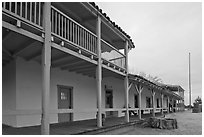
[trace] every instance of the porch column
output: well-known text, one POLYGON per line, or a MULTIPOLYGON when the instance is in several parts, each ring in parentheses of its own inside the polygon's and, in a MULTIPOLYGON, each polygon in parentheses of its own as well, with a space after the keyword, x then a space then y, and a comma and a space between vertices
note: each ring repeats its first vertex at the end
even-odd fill
POLYGON ((138 100, 139 108, 138 114, 139 116, 140 121, 141 119, 141 97, 143 89, 143 86, 142 85, 138 85, 138 87, 135 83, 134 86, 139 96, 138 100))
POLYGON ((126 110, 125 113, 126 111, 125 116, 125 121, 128 122, 129 122, 129 105, 128 107, 129 103, 129 95, 128 88, 129 84, 128 75, 129 71, 128 70, 128 49, 129 51, 128 45, 128 41, 126 41, 125 48, 125 54, 126 58, 125 56, 125 61, 126 75, 124 80, 125 92, 125 106, 126 110))
POLYGON ((177 104, 178 100, 176 98, 175 103, 176 103, 175 106, 175 112, 179 111, 178 110, 178 105, 177 104))
POLYGON ((101 89, 102 73, 101 57, 101 18, 99 15, 97 18, 97 31, 96 29, 97 35, 97 50, 98 60, 98 64, 96 69, 96 73, 97 89, 97 106, 98 110, 97 117, 97 127, 102 127, 102 115, 101 100, 101 89))
POLYGON ((51 23, 50 19, 51 15, 50 10, 51 12, 51 4, 50 2, 46 2, 44 3, 43 14, 43 25, 45 33, 44 44, 42 48, 42 110, 41 127, 41 134, 46 135, 48 135, 50 130, 49 125, 50 127, 49 118, 49 109, 50 91, 50 73, 51 55, 51 23))
POLYGON ((169 108, 170 110, 169 106, 170 100, 168 95, 167 98, 167 104, 168 110, 167 108, 167 113, 169 113, 169 108))
POLYGON ((155 117, 155 92, 152 88, 151 92, 152 94, 152 99, 153 111, 152 116, 155 117))
POLYGON ((172 96, 172 110, 174 114, 174 98, 172 96))
POLYGON ((164 96, 161 92, 161 113, 163 116, 163 96, 164 96))

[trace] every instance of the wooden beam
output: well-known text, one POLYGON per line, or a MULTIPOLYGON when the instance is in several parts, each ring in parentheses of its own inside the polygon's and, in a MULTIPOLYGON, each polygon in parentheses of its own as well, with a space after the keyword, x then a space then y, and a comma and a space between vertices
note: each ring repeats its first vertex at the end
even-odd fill
POLYGON ((33 39, 38 41, 42 43, 44 42, 44 39, 42 37, 30 32, 25 30, 21 28, 17 28, 16 26, 12 25, 11 24, 4 21, 2 21, 2 27, 3 27, 10 30, 22 35, 33 39))
POLYGON ((8 56, 12 58, 12 56, 11 52, 7 50, 3 45, 2 47, 2 51, 8 55, 8 56))
POLYGON ((77 72, 90 72, 91 70, 91 72, 95 69, 97 68, 93 67, 90 67, 88 68, 81 69, 79 70, 74 70, 77 72))
MULTIPOLYGON (((82 63, 84 64, 80 64, 80 66, 71 66, 68 68, 73 69, 78 69, 86 67, 93 66, 92 64, 82 63)), ((95 66, 95 65, 94 64, 94 66, 95 66)))
POLYGON ((132 82, 130 85, 129 83, 128 90, 129 91, 133 84, 132 82))
POLYGON ((75 58, 74 59, 66 60, 56 63, 58 64, 53 64, 52 67, 61 67, 71 64, 81 61, 79 59, 75 58))
POLYGON ((98 64, 97 63, 96 61, 89 58, 90 57, 82 56, 84 55, 79 56, 78 53, 71 50, 65 47, 61 47, 61 46, 55 43, 52 43, 52 47, 62 51, 66 53, 72 54, 71 55, 83 60, 87 61, 94 64, 98 64))
POLYGON ((82 17, 81 24, 85 23, 89 21, 93 21, 97 19, 95 16, 88 16, 83 18, 82 17))
POLYGON ((161 114, 163 114, 163 109, 164 105, 163 104, 164 94, 161 93, 160 96, 161 94, 161 107, 162 109, 161 114))
POLYGON ((155 92, 152 88, 151 92, 152 96, 152 101, 153 109, 152 116, 155 117, 155 92))
POLYGON ((38 42, 32 39, 30 39, 24 43, 22 43, 24 44, 20 46, 22 47, 20 47, 13 52, 13 57, 16 57, 17 56, 30 47, 33 43, 38 42))
POLYGON ((51 66, 54 67, 59 67, 69 63, 74 60, 75 62, 76 60, 76 58, 72 56, 66 56, 55 60, 54 62, 53 60, 51 66))
POLYGON ((4 36, 2 38, 2 44, 4 45, 6 41, 12 38, 14 34, 14 33, 9 30, 8 30, 4 36))
POLYGON ((77 71, 86 70, 91 68, 96 69, 96 67, 92 65, 93 66, 88 66, 79 68, 75 69, 77 68, 73 69, 69 69, 69 71, 77 71))
POLYGON ((27 57, 26 58, 27 61, 29 61, 41 55, 42 54, 42 50, 39 50, 29 56, 27 57))
POLYGON ((80 66, 84 66, 82 65, 87 63, 82 60, 78 61, 72 62, 68 64, 66 64, 60 68, 63 70, 64 69, 69 69, 69 68, 73 69, 73 67, 80 66))

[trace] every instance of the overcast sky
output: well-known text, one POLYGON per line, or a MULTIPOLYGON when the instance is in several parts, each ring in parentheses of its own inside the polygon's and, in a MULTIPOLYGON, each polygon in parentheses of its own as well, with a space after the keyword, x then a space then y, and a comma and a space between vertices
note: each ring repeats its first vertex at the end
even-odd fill
POLYGON ((191 59, 192 103, 197 96, 202 96, 202 23, 202 4, 197 2, 198 3, 177 3, 179 2, 171 3, 161 3, 157 2, 153 3, 146 3, 132 2, 124 3, 120 2, 116 3, 99 3, 98 1, 97 5, 111 18, 111 20, 116 22, 126 33, 130 35, 135 45, 137 47, 129 52, 129 65, 130 71, 136 73, 140 72, 144 72, 153 76, 157 76, 162 79, 163 83, 167 84, 171 84, 180 85, 185 89, 185 104, 189 104, 188 81, 188 53, 191 52, 191 59))

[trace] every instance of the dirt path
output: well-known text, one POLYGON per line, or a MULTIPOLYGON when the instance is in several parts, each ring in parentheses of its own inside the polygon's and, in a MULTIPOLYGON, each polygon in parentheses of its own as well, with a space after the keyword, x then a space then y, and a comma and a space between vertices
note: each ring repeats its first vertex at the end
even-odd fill
POLYGON ((168 117, 176 118, 178 123, 178 129, 166 130, 162 129, 144 128, 138 127, 134 127, 124 130, 119 129, 117 130, 111 131, 103 134, 113 134, 130 135, 201 135, 202 133, 202 113, 192 113, 189 111, 184 111, 186 112, 181 112, 173 113, 165 116, 168 117))

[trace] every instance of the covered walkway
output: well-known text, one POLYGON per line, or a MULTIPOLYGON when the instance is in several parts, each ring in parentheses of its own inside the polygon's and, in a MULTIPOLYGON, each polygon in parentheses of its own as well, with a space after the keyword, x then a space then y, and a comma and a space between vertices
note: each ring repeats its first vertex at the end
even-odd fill
MULTIPOLYGON (((67 123, 63 123, 51 124, 50 127, 50 134, 53 135, 59 135, 78 134, 95 134, 99 132, 108 130, 125 126, 128 126, 128 124, 124 122, 124 117, 113 117, 111 118, 107 118, 102 128, 98 128, 97 125, 96 119, 85 120, 81 121, 76 121, 67 123)), ((19 128, 7 127, 9 126, 2 125, 2 134, 5 135, 40 135, 41 133, 40 129, 40 125, 38 126, 27 127, 19 128)), ((138 116, 131 116, 130 119, 130 123, 133 122, 139 122, 139 120, 138 116)), ((141 118, 147 118, 152 116, 152 114, 146 114, 141 116, 143 117, 141 118)), ((155 115, 157 116, 161 116, 160 112, 155 115)))

